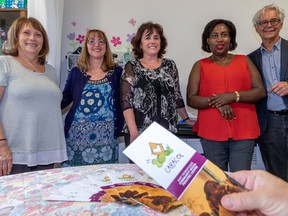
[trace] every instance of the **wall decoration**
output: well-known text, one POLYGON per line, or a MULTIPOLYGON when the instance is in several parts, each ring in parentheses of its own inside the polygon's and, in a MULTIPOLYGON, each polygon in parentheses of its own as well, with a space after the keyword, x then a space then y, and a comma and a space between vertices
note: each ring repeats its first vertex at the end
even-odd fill
MULTIPOLYGON (((72 47, 72 50, 69 50, 68 53, 73 53, 77 48, 82 46, 83 40, 84 42, 86 32, 89 30, 87 27, 85 33, 79 32, 81 33, 75 34, 77 33, 73 30, 79 30, 78 28, 79 26, 77 21, 73 20, 70 24, 70 26, 74 29, 68 33, 66 33, 66 38, 68 38, 69 42, 69 46, 72 47)), ((135 34, 134 32, 130 33, 127 33, 125 43, 121 40, 121 36, 115 36, 118 34, 114 34, 109 41, 111 44, 114 52, 123 52, 123 54, 128 51, 133 49, 132 48, 131 41, 135 34)), ((137 21, 133 18, 127 21, 130 25, 134 27, 137 21)), ((106 36, 109 37, 109 35, 106 36)), ((65 31, 64 34, 65 36, 65 31)))
MULTIPOLYGON (((72 42, 69 45, 73 48, 72 51, 73 52, 79 47, 81 47, 83 40, 84 42, 85 36, 84 34, 78 34, 77 38, 75 32, 71 32, 67 34, 67 38, 72 42)), ((76 21, 72 21, 71 24, 74 28, 75 27, 77 26, 77 22, 76 21)), ((87 32, 90 29, 86 29, 87 32)))
POLYGON ((85 39, 85 35, 82 35, 80 33, 76 39, 80 45, 81 43, 82 45, 82 43, 85 39))
POLYGON ((71 24, 73 24, 71 25, 75 27, 77 24, 74 20, 71 24))
POLYGON ((130 34, 132 35, 128 34, 127 35, 127 40, 125 41, 130 42, 131 42, 132 39, 135 35, 135 33, 130 34))
POLYGON ((71 42, 69 45, 72 46, 73 50, 73 51, 76 50, 77 46, 78 48, 78 43, 79 42, 75 41, 75 32, 71 32, 73 33, 69 33, 67 36, 68 39, 72 41, 71 42))
POLYGON ((27 0, 0 0, 0 9, 2 8, 8 9, 11 8, 9 9, 13 8, 11 9, 16 8, 27 8, 27 0))
POLYGON ((115 48, 117 45, 121 45, 122 43, 120 37, 113 36, 111 40, 110 41, 113 45, 115 48))
MULTIPOLYGON (((136 27, 136 19, 132 18, 127 21, 126 25, 128 24, 130 27, 130 31, 124 35, 119 35, 117 31, 112 33, 112 37, 110 31, 110 35, 106 32, 112 52, 118 56, 114 59, 120 66, 124 67, 125 63, 133 58, 131 41, 135 34, 133 31, 136 27), (132 30, 131 29, 132 26, 132 30)), ((65 43, 65 38, 68 39, 69 50, 64 51, 66 57, 69 64, 68 57, 70 58, 72 56, 74 60, 70 64, 74 66, 76 52, 79 56, 79 54, 76 50, 81 49, 84 41, 86 32, 90 30, 86 27, 85 31, 82 28, 81 20, 73 20, 66 26, 70 26, 67 30, 63 32, 64 38, 63 44, 67 47, 67 43, 65 43)), ((68 71, 72 67, 68 66, 68 71)))
POLYGON ((137 21, 133 18, 132 17, 129 21, 129 23, 133 26, 135 26, 136 22, 137 21))

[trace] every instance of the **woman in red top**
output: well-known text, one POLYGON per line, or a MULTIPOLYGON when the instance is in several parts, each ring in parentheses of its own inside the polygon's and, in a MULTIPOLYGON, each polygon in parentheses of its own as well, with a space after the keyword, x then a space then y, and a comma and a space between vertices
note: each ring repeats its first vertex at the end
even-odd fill
POLYGON ((213 54, 207 58, 201 59, 195 63, 190 74, 187 89, 187 103, 191 107, 199 110, 197 120, 193 128, 201 139, 201 143, 205 157, 209 159, 223 170, 228 170, 228 164, 230 171, 247 170, 251 169, 251 163, 256 139, 260 133, 256 111, 254 103, 265 97, 265 91, 258 71, 250 59, 243 55, 234 55, 227 52, 237 48, 236 37, 236 29, 233 23, 227 20, 220 19, 216 19, 209 22, 206 26, 202 34, 202 50, 213 54))

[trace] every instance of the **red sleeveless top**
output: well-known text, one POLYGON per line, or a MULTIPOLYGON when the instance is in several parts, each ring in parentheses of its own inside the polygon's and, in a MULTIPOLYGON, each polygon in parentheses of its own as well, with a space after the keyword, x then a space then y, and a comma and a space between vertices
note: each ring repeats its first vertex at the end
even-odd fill
MULTIPOLYGON (((197 120, 193 128, 193 131, 197 132, 199 137, 216 141, 225 141, 231 138, 234 140, 253 139, 257 138, 260 133, 255 105, 246 103, 235 102, 230 104, 231 108, 235 111, 236 118, 231 121, 227 121, 222 118, 220 111, 216 108, 210 108, 199 110, 197 120)), ((248 90, 252 88, 250 72, 246 62, 246 56, 242 55, 235 55, 231 63, 224 67, 216 64, 208 58, 200 60, 200 79, 199 96, 211 96, 215 94, 226 92, 243 91, 248 90)))

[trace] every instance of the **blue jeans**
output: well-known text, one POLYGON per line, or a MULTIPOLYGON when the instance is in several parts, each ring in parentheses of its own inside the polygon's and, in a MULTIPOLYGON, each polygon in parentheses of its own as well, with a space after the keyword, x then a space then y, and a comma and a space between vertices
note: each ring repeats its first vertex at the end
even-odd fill
POLYGON ((243 140, 234 140, 230 139, 227 141, 214 141, 201 138, 201 144, 204 152, 204 156, 224 171, 228 171, 228 165, 229 167, 229 171, 233 172, 241 170, 251 170, 251 164, 254 151, 255 143, 255 139, 243 140))
POLYGON ((268 113, 267 124, 266 128, 264 132, 259 141, 259 146, 262 157, 266 170, 271 173, 281 178, 286 181, 288 181, 288 115, 280 115, 276 114, 268 113))

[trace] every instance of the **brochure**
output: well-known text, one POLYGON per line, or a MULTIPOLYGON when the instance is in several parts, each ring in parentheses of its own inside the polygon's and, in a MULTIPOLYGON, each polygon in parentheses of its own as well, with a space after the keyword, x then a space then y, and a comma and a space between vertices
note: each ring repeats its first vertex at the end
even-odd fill
POLYGON ((229 212, 221 206, 220 201, 222 196, 229 193, 244 191, 246 189, 228 176, 219 168, 176 136, 155 122, 154 122, 132 143, 122 152, 156 181, 160 185, 172 194, 190 209, 193 214, 200 215, 234 215, 234 212, 229 212))
POLYGON ((124 203, 128 205, 143 205, 145 206, 161 212, 167 212, 184 204, 180 201, 179 201, 170 193, 159 185, 139 167, 135 165, 135 169, 130 171, 125 170, 117 171, 110 171, 98 172, 102 170, 97 170, 97 172, 93 172, 77 181, 74 181, 63 185, 61 184, 54 185, 53 187, 43 191, 43 200, 75 201, 73 202, 113 202, 124 203))

